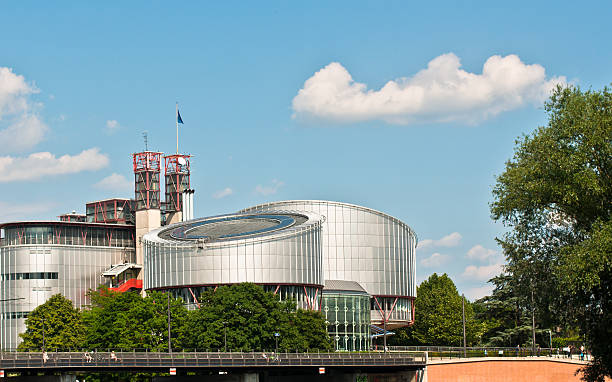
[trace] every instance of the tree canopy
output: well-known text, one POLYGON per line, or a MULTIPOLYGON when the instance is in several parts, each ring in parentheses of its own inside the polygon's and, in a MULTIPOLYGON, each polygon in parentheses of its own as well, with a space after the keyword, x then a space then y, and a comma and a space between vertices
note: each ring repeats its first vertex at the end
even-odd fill
MULTIPOLYGON (((414 326, 396 330, 396 336, 391 337, 390 343, 400 345, 420 345, 463 346, 462 298, 459 294, 453 281, 445 274, 439 276, 435 273, 417 287, 417 298, 415 302, 415 308, 416 314, 414 326)), ((465 305, 466 325, 466 335, 468 344, 475 344, 479 333, 479 325, 474 319, 474 313, 471 305, 467 300, 465 305)))
POLYGON ((549 123, 518 140, 513 158, 507 162, 504 172, 498 177, 493 192, 494 200, 491 206, 492 217, 504 223, 510 230, 500 241, 507 259, 507 270, 520 305, 535 308, 538 325, 546 327, 560 326, 568 330, 576 326, 580 327, 595 358, 584 376, 590 380, 602 380, 604 375, 612 376, 612 346, 608 340, 612 334, 612 321, 610 305, 612 298, 612 252, 611 248, 612 180, 612 94, 608 88, 598 91, 583 91, 577 87, 557 87, 545 106, 549 123))
POLYGON ((277 296, 263 290, 259 285, 247 283, 228 286, 222 286, 213 291, 204 292, 200 301, 201 307, 188 316, 187 327, 200 329, 196 331, 185 332, 181 340, 187 348, 212 349, 223 349, 225 345, 225 336, 227 336, 227 349, 235 351, 272 350, 276 347, 274 333, 280 333, 278 348, 288 350, 301 350, 314 349, 331 350, 331 343, 327 334, 324 319, 319 312, 296 310, 294 301, 279 301, 277 296))
POLYGON ((327 333, 324 319, 320 312, 297 309, 294 301, 279 301, 279 297, 254 284, 244 283, 209 290, 202 295, 199 309, 188 311, 183 301, 157 291, 148 291, 146 298, 135 292, 118 293, 103 287, 96 291, 90 291, 91 305, 82 311, 73 308, 72 303, 61 295, 56 295, 33 311, 26 321, 26 332, 21 335, 24 340, 18 350, 42 349, 43 321, 44 316, 46 349, 130 349, 154 351, 168 351, 168 302, 170 306, 171 330, 171 345, 173 350, 191 350, 195 349, 224 350, 227 332, 227 349, 234 351, 274 350, 276 345, 275 333, 279 333, 279 349, 288 351, 331 350, 333 345, 327 333))
POLYGON ((60 294, 56 294, 50 298, 43 304, 34 309, 28 316, 25 322, 26 326, 26 332, 19 334, 23 341, 17 349, 21 351, 34 350, 43 350, 43 336, 44 338, 44 348, 55 350, 77 349, 81 347, 84 339, 84 327, 81 316, 80 311, 74 308, 72 302, 60 294))

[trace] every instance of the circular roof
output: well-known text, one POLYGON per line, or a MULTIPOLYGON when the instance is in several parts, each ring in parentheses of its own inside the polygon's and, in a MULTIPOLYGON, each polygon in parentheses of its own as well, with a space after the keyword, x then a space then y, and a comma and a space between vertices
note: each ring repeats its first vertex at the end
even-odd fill
POLYGON ((321 219, 311 213, 303 213, 279 211, 269 211, 271 212, 244 214, 237 214, 218 216, 190 221, 159 229, 156 235, 164 241, 192 241, 219 242, 264 236, 294 229, 301 226, 308 226, 321 219))

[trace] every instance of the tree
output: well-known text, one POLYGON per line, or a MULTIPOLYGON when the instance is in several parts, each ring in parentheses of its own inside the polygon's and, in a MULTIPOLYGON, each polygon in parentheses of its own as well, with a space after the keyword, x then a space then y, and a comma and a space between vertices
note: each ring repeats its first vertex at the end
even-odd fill
POLYGON ((594 381, 612 375, 612 349, 608 340, 612 323, 608 308, 612 297, 612 290, 609 286, 612 275, 612 253, 610 249, 610 220, 612 212, 612 94, 608 88, 598 91, 583 91, 575 86, 557 88, 545 106, 549 124, 518 140, 513 158, 508 161, 493 190, 494 201, 490 206, 493 218, 503 223, 511 229, 500 241, 507 259, 506 270, 513 280, 515 291, 523 306, 533 306, 538 323, 546 327, 558 325, 570 329, 579 325, 597 362, 587 368, 584 378, 594 381))
MULTIPOLYGON (((146 349, 150 351, 168 351, 168 294, 150 290, 145 298, 134 292, 119 293, 111 291, 106 288, 102 288, 97 291, 89 292, 92 303, 90 308, 84 312, 84 319, 87 328, 86 337, 87 346, 92 349, 146 349)), ((178 339, 185 323, 187 311, 181 300, 170 297, 170 304, 172 345, 173 349, 182 349, 181 343, 178 339)))
POLYGON ((72 302, 60 294, 56 294, 50 298, 43 304, 34 309, 28 316, 26 320, 26 332, 19 334, 23 341, 19 346, 18 350, 23 351, 34 350, 36 351, 43 350, 43 335, 44 337, 44 349, 59 350, 79 349, 82 347, 84 338, 84 328, 80 311, 73 307, 72 302))
POLYGON ((200 299, 200 308, 189 313, 186 325, 187 331, 182 334, 182 340, 187 348, 210 349, 224 349, 227 336, 227 349, 234 351, 271 350, 276 346, 274 333, 280 332, 279 348, 287 350, 315 348, 327 350, 332 346, 327 335, 324 320, 320 313, 296 310, 294 301, 279 301, 278 296, 264 291, 262 287, 248 282, 229 286, 224 286, 205 292, 200 299))
MULTIPOLYGON (((463 342, 462 298, 459 294, 453 281, 445 274, 438 276, 435 272, 429 279, 422 282, 417 289, 417 298, 415 302, 415 324, 411 327, 398 329, 396 336, 392 337, 390 343, 400 345, 417 345, 462 346, 463 342)), ((465 308, 466 322, 466 335, 468 344, 476 343, 479 327, 473 317, 472 305, 466 300, 465 308)))

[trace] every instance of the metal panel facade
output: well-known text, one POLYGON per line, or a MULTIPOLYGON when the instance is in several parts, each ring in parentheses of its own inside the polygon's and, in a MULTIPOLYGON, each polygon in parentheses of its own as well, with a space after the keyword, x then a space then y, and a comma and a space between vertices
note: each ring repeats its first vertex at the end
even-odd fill
POLYGON ((27 314, 43 303, 52 296, 59 293, 70 299, 79 308, 89 304, 87 291, 105 283, 102 273, 112 265, 123 262, 126 255, 126 249, 114 247, 77 246, 69 245, 13 245, 0 247, 0 267, 3 275, 0 279, 0 300, 20 298, 24 299, 0 302, 0 349, 7 350, 16 348, 21 341, 18 334, 25 331, 25 321, 27 314), (22 275, 30 274, 28 280, 22 275), (47 274, 52 274, 54 278, 49 278, 47 274), (10 274, 14 277, 3 277, 10 274))
POLYGON ((395 218, 378 211, 355 205, 337 202, 309 200, 296 200, 267 203, 242 210, 241 212, 270 211, 284 210, 311 211, 326 217, 322 231, 322 244, 325 280, 346 280, 359 282, 370 295, 379 297, 372 300, 372 322, 381 323, 384 312, 389 316, 387 320, 398 325, 405 325, 412 321, 412 302, 416 294, 415 276, 416 272, 416 234, 408 225, 395 218))

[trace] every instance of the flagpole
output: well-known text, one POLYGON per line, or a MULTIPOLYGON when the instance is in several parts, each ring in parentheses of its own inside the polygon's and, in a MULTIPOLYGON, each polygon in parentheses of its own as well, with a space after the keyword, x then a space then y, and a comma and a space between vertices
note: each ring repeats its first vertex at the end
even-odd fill
POLYGON ((178 154, 178 102, 176 102, 176 113, 175 117, 176 125, 176 154, 178 154))

